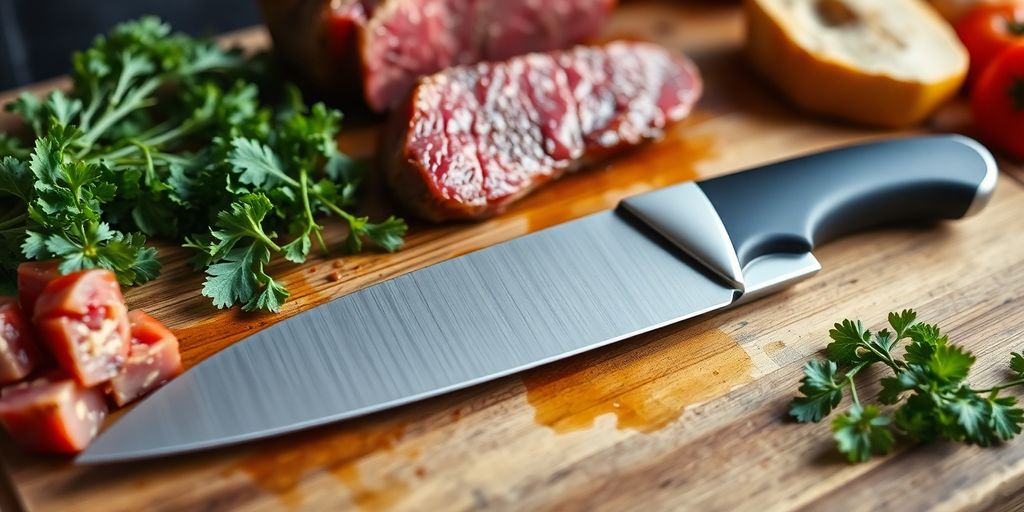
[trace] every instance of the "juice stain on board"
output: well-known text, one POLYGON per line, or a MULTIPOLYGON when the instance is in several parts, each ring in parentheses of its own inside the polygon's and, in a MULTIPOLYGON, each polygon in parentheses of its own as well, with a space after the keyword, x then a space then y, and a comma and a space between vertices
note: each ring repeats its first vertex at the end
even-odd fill
MULTIPOLYGON (((331 427, 306 434, 307 438, 297 442, 295 436, 266 442, 269 446, 258 448, 255 453, 232 467, 229 471, 241 471, 249 475, 257 486, 279 498, 282 503, 291 508, 317 505, 305 503, 300 489, 302 481, 321 471, 326 471, 347 487, 352 505, 364 510, 377 510, 389 508, 403 498, 408 491, 407 483, 390 475, 371 485, 366 482, 358 467, 360 460, 376 452, 391 452, 404 434, 405 424, 398 423, 386 426, 339 430, 331 427)), ((413 459, 416 454, 412 453, 408 456, 413 459)))
POLYGON ((614 157, 602 164, 563 177, 545 186, 512 207, 509 216, 521 215, 526 218, 529 233, 593 213, 615 207, 623 198, 670 185, 699 178, 698 165, 716 157, 716 139, 711 134, 689 134, 682 125, 670 131, 663 140, 646 144, 614 157))
POLYGON ((534 408, 536 422, 560 434, 592 427, 596 418, 608 414, 615 414, 618 430, 630 429, 645 433, 660 430, 678 418, 686 406, 715 398, 742 384, 752 381, 750 357, 733 339, 718 329, 700 331, 697 327, 678 327, 659 330, 627 341, 633 349, 623 349, 602 361, 586 356, 529 372, 523 376, 528 401, 534 408))

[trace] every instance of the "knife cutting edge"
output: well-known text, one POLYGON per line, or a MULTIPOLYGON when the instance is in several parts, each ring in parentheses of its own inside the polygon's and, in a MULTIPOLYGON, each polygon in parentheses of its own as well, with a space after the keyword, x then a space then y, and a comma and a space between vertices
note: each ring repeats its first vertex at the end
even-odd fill
POLYGON ((679 321, 761 297, 814 274, 821 266, 810 251, 817 245, 851 232, 898 222, 962 218, 983 209, 994 191, 999 171, 991 154, 977 142, 954 134, 874 142, 827 151, 699 182, 688 182, 625 199, 619 207, 539 231, 370 286, 287 319, 226 348, 154 393, 102 433, 75 461, 85 464, 139 459, 205 449, 272 436, 364 415, 470 386, 558 360, 679 321))

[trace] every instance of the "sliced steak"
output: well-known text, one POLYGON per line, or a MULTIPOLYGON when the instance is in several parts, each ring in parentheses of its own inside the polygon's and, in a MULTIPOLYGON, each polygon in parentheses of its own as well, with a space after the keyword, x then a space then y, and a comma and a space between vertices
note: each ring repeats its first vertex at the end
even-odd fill
POLYGON ((501 60, 533 51, 549 51, 577 44, 601 31, 616 0, 261 0, 263 12, 279 53, 299 72, 321 91, 351 93, 359 90, 370 107, 377 111, 387 111, 403 99, 419 77, 453 66, 488 60, 501 60))
POLYGON ((649 43, 615 42, 601 46, 583 46, 560 52, 530 54, 499 63, 484 63, 450 69, 421 79, 403 106, 393 112, 381 146, 381 160, 389 187, 400 201, 417 214, 432 221, 485 218, 501 212, 512 202, 547 181, 613 151, 659 137, 667 124, 687 116, 703 90, 697 68, 685 57, 649 43))

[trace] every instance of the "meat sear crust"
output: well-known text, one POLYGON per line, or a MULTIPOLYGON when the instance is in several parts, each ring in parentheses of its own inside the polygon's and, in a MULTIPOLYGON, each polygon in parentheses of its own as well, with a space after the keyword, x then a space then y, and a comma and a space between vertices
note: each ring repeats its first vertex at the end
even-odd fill
POLYGON ((503 211, 508 205, 545 182, 610 153, 661 136, 666 126, 687 116, 702 93, 702 84, 698 71, 689 59, 653 44, 634 42, 614 42, 601 46, 583 46, 561 52, 529 54, 498 63, 486 63, 454 68, 421 79, 402 106, 393 112, 381 144, 381 162, 392 193, 415 214, 432 221, 487 218, 503 211))

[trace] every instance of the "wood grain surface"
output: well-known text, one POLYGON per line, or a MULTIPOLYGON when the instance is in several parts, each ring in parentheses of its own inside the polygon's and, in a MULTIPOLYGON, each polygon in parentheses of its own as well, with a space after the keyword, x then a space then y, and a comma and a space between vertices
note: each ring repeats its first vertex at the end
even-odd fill
MULTIPOLYGON (((854 236, 815 250, 824 268, 817 276, 775 296, 663 329, 532 371, 370 417, 238 447, 134 464, 81 468, 64 459, 26 455, 3 440, 0 451, 13 500, 0 507, 59 511, 380 509, 419 510, 507 509, 524 510, 920 510, 1018 509, 1024 501, 1024 440, 989 449, 941 444, 911 447, 864 464, 849 465, 836 455, 827 425, 798 425, 785 420, 786 404, 796 389, 803 363, 822 352, 830 324, 851 315, 877 327, 889 310, 915 306, 923 319, 939 323, 978 357, 974 383, 982 387, 1001 378, 1008 351, 1024 349, 1024 189, 1019 168, 1006 164, 992 204, 980 215, 961 222, 893 228, 854 236)), ((740 52, 744 26, 736 5, 724 1, 692 4, 632 2, 618 9, 607 36, 655 40, 693 55, 706 77, 707 93, 694 117, 673 129, 665 140, 546 187, 495 220, 476 224, 414 225, 406 249, 393 255, 375 254, 314 260, 301 267, 275 264, 271 271, 284 277, 294 296, 281 315, 250 315, 214 309, 199 293, 202 278, 183 265, 187 254, 168 245, 160 251, 166 269, 159 280, 128 292, 130 307, 146 309, 178 333, 188 367, 248 334, 299 311, 390 277, 614 205, 623 197, 671 183, 736 171, 745 167, 855 141, 894 135, 806 117, 793 111, 748 71, 740 52)), ((349 131, 340 143, 356 155, 371 155, 377 130, 371 126, 349 131)), ((929 128, 968 130, 963 105, 951 105, 929 128)), ((373 214, 391 208, 373 183, 368 208, 373 214)), ((247 46, 267 44, 262 30, 242 34, 247 46)), ((864 375, 869 390, 877 375, 864 375)))

